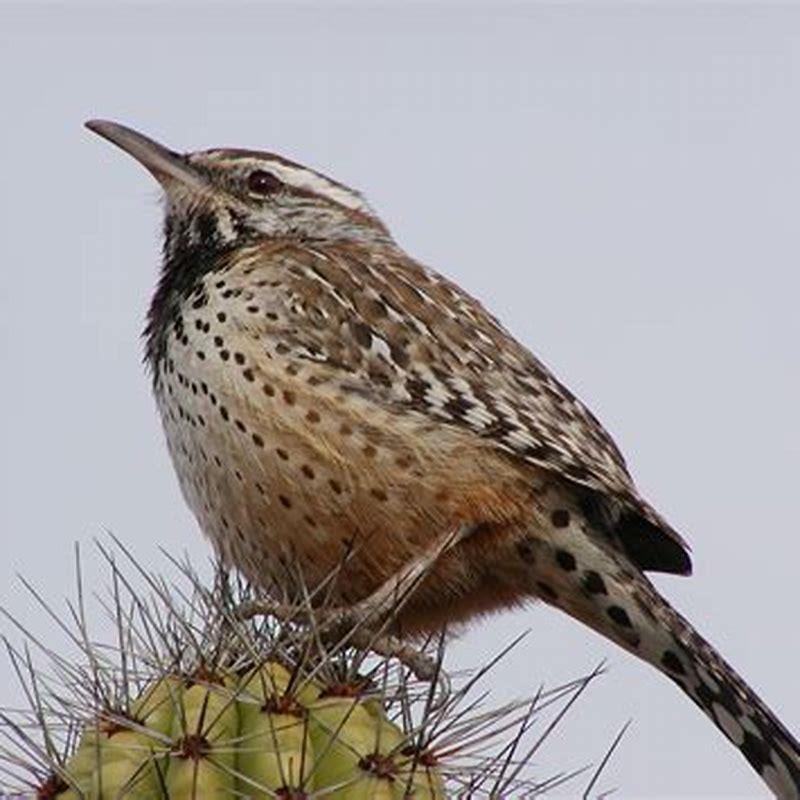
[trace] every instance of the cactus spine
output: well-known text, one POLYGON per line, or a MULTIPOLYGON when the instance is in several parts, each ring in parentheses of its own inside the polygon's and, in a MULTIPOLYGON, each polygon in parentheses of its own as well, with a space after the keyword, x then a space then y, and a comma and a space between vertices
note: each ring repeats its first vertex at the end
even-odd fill
MULTIPOLYGON (((525 761, 516 755, 533 716, 549 705, 567 707, 594 675, 488 712, 468 698, 482 672, 454 687, 441 671, 442 647, 387 654, 386 643, 372 647, 361 631, 339 631, 333 641, 320 621, 320 608, 312 602, 299 605, 296 613, 241 614, 257 601, 248 589, 219 570, 211 589, 188 564, 178 563, 179 577, 169 582, 142 569, 117 542, 134 569, 125 574, 117 564, 117 554, 100 547, 113 575, 110 608, 117 641, 99 645, 90 633, 81 588, 73 612, 76 628, 69 638, 83 650, 80 659, 61 657, 17 623, 25 636, 25 648, 6 647, 31 705, 29 712, 0 712, 13 749, 0 745, 0 795, 4 787, 2 772, 23 776, 9 790, 42 800, 211 800, 230 798, 260 800, 432 800, 537 796, 565 779, 534 780, 525 761), (27 649, 38 646, 51 671, 35 665, 27 649), (430 662, 435 667, 423 681, 417 677, 419 664, 430 662)), ((58 613, 44 605, 51 618, 58 613)))

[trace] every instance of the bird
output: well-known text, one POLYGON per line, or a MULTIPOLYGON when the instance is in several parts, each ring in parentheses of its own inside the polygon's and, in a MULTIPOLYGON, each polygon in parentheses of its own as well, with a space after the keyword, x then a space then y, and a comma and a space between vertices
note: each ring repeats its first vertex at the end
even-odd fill
POLYGON ((480 303, 459 286, 407 254, 360 193, 322 173, 273 153, 227 147, 180 154, 127 126, 93 119, 86 126, 138 160, 160 183, 165 201, 163 263, 144 329, 145 355, 168 446, 184 498, 220 556, 256 586, 269 590, 279 584, 287 558, 297 560, 310 587, 321 585, 338 565, 342 572, 332 591, 341 607, 368 603, 397 577, 424 565, 397 622, 406 636, 424 635, 536 599, 567 613, 667 675, 710 718, 778 798, 800 798, 800 743, 733 668, 657 590, 646 573, 690 574, 692 566, 687 543, 638 491, 621 452, 596 417, 480 303))

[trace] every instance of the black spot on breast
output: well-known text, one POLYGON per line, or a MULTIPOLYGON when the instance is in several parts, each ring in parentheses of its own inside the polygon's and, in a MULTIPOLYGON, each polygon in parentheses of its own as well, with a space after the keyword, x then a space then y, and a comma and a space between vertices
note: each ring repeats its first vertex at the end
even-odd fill
POLYGON ((219 232, 215 215, 208 213, 199 215, 168 214, 165 221, 164 234, 164 264, 157 289, 150 304, 145 332, 146 344, 146 359, 152 370, 153 378, 157 378, 166 354, 167 332, 174 319, 179 315, 184 303, 189 304, 190 299, 195 308, 203 307, 206 301, 202 284, 205 275, 224 270, 226 256, 236 247, 246 243, 246 233, 233 242, 226 242, 219 232))
POLYGON ((564 509, 557 509, 552 512, 551 519, 553 525, 557 528, 564 528, 568 526, 570 522, 570 515, 568 511, 564 509))

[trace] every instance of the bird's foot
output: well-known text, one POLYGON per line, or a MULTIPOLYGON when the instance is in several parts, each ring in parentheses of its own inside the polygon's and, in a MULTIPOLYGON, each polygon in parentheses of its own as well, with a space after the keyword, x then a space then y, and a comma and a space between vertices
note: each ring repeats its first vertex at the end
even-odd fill
POLYGON ((323 610, 297 606, 266 599, 243 603, 237 610, 237 618, 248 620, 257 617, 273 617, 281 622, 298 624, 314 628, 316 638, 329 651, 341 650, 345 647, 353 647, 364 652, 370 652, 401 662, 418 680, 429 682, 446 680, 440 670, 440 660, 413 646, 396 636, 381 630, 377 631, 366 624, 368 618, 359 607, 323 610))

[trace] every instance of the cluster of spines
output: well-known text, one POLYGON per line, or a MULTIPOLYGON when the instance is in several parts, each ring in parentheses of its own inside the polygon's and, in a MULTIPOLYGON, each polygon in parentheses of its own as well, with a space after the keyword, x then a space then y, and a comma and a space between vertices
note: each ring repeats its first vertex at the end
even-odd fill
POLYGON ((291 673, 278 663, 269 663, 239 675, 229 673, 187 677, 168 675, 152 684, 131 704, 130 716, 104 716, 84 729, 76 750, 38 792, 40 797, 74 800, 81 798, 212 798, 249 797, 256 800, 278 797, 299 800, 319 795, 335 800, 367 798, 436 800, 445 796, 441 777, 435 772, 435 757, 416 753, 403 730, 386 717, 381 702, 356 693, 327 694, 308 684, 291 693, 291 673))
MULTIPOLYGON (((339 643, 321 637, 314 608, 306 607, 300 621, 268 617, 244 620, 237 611, 253 600, 250 590, 219 572, 212 589, 187 564, 174 562, 180 569, 177 582, 154 577, 131 560, 146 588, 117 565, 115 553, 100 547, 111 568, 111 599, 105 604, 118 635, 114 645, 100 645, 90 636, 80 572, 78 602, 70 606, 74 627, 62 626, 82 652, 81 659, 63 658, 25 629, 25 648, 5 643, 31 708, 0 714, 0 730, 9 744, 0 747, 0 789, 4 771, 9 778, 8 791, 49 800, 105 800, 112 797, 153 798, 247 797, 292 800, 358 798, 534 797, 577 776, 582 769, 541 779, 533 776, 529 758, 544 742, 538 738, 526 746, 532 721, 554 709, 558 721, 597 673, 525 700, 487 711, 470 697, 493 664, 486 665, 455 686, 440 672, 438 681, 423 683, 399 660, 352 647, 346 634, 339 643), (49 659, 49 670, 38 666, 30 651, 36 647, 49 659)), ((444 649, 435 642, 428 651, 440 668, 444 649)))

